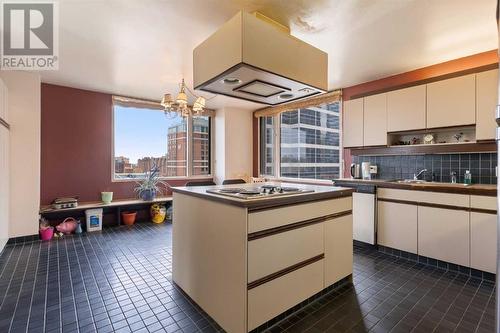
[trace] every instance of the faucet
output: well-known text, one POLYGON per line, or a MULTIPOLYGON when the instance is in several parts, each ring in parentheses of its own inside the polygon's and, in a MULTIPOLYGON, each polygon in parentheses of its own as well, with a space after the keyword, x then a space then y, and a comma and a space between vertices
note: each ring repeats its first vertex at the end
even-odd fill
POLYGON ((416 174, 414 174, 413 179, 414 180, 418 180, 419 176, 423 173, 428 171, 427 169, 423 169, 416 174))

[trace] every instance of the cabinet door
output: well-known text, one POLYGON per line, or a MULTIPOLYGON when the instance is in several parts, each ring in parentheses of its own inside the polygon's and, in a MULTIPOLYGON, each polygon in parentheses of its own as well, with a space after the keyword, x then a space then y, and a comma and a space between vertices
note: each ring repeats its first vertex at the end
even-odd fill
POLYGON ((475 124, 475 74, 463 76, 427 84, 427 127, 432 128, 465 125, 475 124))
POLYGON ((498 69, 488 71, 479 73, 476 76, 476 140, 482 140, 495 139, 496 122, 495 119, 495 109, 498 99, 498 69))
POLYGON ((343 104, 343 147, 359 147, 363 146, 363 99, 363 98, 346 101, 343 104))
POLYGON ((426 85, 420 85, 414 87, 388 92, 387 97, 387 128, 388 132, 392 132, 422 129, 426 129, 426 85))
POLYGON ((472 268, 493 273, 496 273, 497 247, 497 226, 496 215, 483 213, 471 212, 470 217, 470 242, 471 246, 470 253, 470 264, 472 268))
POLYGON ((370 146, 387 145, 387 93, 374 95, 364 98, 363 134, 363 146, 370 146))
POLYGON ((437 259, 453 263, 464 266, 469 266, 469 212, 465 210, 446 209, 421 206, 418 207, 418 251, 419 255, 437 259))
POLYGON ((353 232, 352 219, 352 215, 348 215, 330 220, 325 222, 325 264, 324 275, 325 287, 329 286, 352 273, 353 261, 353 243, 352 238, 353 232))
POLYGON ((401 250, 412 253, 417 253, 417 206, 413 205, 382 201, 378 201, 378 214, 377 243, 384 246, 401 250))

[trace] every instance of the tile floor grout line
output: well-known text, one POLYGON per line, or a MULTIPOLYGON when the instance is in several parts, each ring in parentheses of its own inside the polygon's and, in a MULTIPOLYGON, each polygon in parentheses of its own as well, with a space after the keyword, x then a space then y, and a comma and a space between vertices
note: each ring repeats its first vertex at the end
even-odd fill
POLYGON ((26 266, 24 269, 23 277, 22 280, 17 297, 16 303, 9 327, 9 332, 10 332, 14 321, 19 301, 22 291, 22 287, 23 287, 26 276, 26 273, 29 266, 29 262, 31 258, 32 246, 31 244, 29 251, 28 262, 27 260, 26 266))

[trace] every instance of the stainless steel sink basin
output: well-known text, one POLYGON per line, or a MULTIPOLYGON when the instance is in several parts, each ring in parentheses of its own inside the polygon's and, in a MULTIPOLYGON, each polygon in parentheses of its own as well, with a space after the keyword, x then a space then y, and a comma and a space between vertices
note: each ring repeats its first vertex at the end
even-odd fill
POLYGON ((415 184, 419 184, 430 183, 424 180, 405 179, 403 180, 399 180, 396 182, 401 183, 415 184))

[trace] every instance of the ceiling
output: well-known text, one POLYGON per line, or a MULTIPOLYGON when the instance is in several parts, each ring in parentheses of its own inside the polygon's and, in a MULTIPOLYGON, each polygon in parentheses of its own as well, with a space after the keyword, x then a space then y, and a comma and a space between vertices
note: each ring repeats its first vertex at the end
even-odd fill
MULTIPOLYGON (((329 89, 341 88, 437 63, 497 48, 497 32, 495 22, 496 0, 252 0, 59 0, 59 29, 59 71, 41 71, 43 82, 51 83, 116 94, 158 100, 165 91, 177 93, 179 81, 184 77, 188 85, 192 87, 192 50, 239 10, 258 11, 278 21, 290 26, 293 35, 329 53, 329 89)), ((255 109, 262 105, 221 96, 208 100, 208 106, 213 108, 232 107, 255 109)), ((208 98, 214 95, 201 93, 208 98)))

